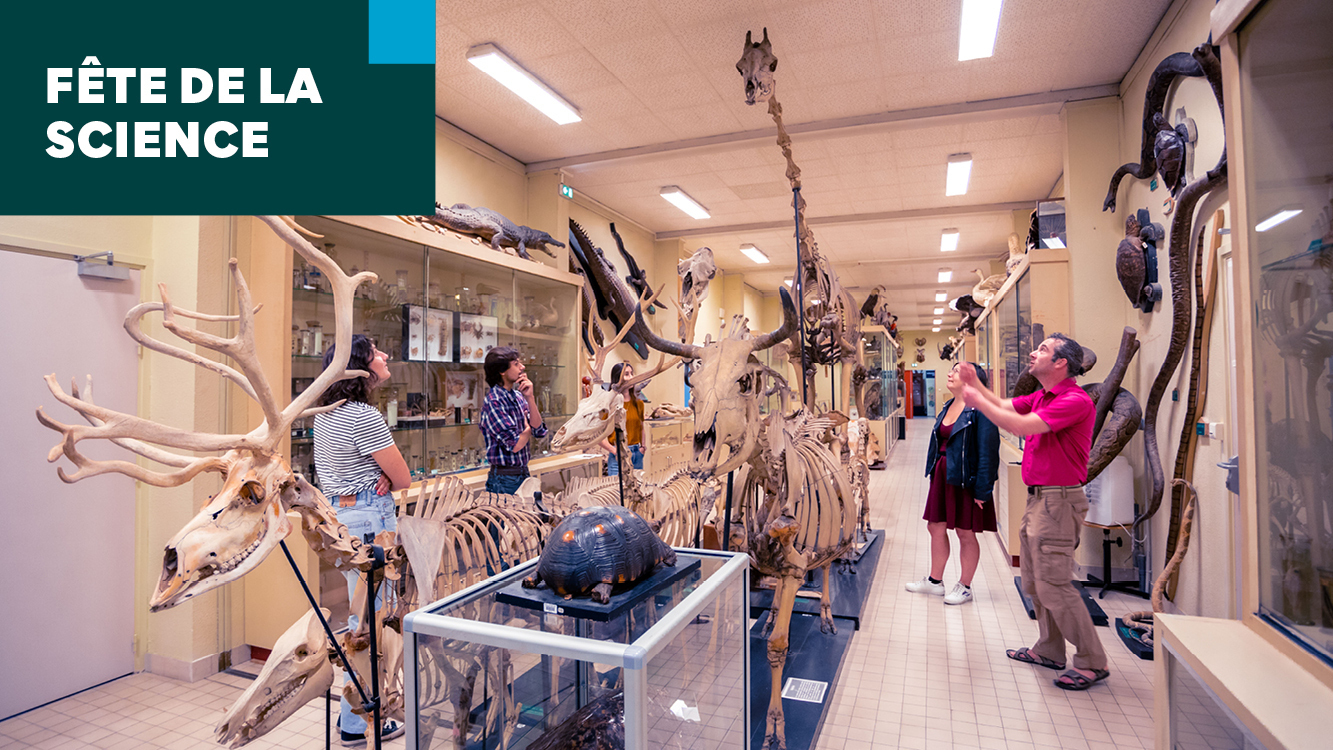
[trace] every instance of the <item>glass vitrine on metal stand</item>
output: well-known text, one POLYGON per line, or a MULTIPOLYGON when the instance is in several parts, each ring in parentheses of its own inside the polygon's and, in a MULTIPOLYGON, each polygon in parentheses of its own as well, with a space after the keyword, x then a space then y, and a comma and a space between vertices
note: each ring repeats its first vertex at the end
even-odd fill
POLYGON ((748 556, 695 549, 677 549, 677 563, 628 588, 614 590, 609 605, 598 605, 585 596, 566 601, 544 589, 524 589, 520 583, 536 569, 536 558, 407 616, 404 620, 408 750, 432 748, 569 747, 560 739, 575 725, 606 731, 624 730, 624 748, 746 748, 749 736, 748 556))

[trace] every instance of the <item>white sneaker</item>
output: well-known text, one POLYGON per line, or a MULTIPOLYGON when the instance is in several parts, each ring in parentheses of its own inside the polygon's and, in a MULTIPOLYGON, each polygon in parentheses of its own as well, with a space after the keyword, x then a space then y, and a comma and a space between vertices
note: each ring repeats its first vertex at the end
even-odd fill
POLYGON ((950 605, 960 605, 972 600, 973 596, 970 588, 958 582, 944 599, 944 603, 950 605))
POLYGON ((945 588, 943 583, 934 583, 929 580, 929 577, 923 577, 921 580, 910 582, 905 585, 906 590, 913 593, 921 593, 940 596, 945 595, 945 588))

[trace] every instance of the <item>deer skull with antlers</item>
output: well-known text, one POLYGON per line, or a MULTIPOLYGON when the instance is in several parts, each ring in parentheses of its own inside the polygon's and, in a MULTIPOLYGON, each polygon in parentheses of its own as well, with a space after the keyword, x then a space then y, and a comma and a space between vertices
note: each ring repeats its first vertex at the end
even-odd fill
MULTIPOLYGON (((679 360, 674 357, 668 360, 663 353, 655 367, 645 372, 623 380, 610 388, 594 387, 591 393, 580 401, 575 413, 552 437, 552 450, 559 452, 591 449, 611 434, 614 429, 625 424, 624 396, 636 387, 675 365, 679 360)), ((595 387, 605 383, 601 375, 607 355, 622 341, 636 323, 631 318, 610 342, 597 348, 590 368, 589 377, 595 387)), ((654 303, 662 291, 649 295, 646 291, 641 298, 637 309, 640 314, 654 303)), ((590 318, 586 323, 590 328, 597 323, 590 318)))
POLYGON ((349 277, 326 255, 298 234, 294 222, 285 217, 259 217, 284 241, 332 281, 336 312, 335 359, 308 388, 281 409, 260 366, 255 346, 254 315, 257 311, 235 258, 228 263, 241 312, 234 316, 207 315, 174 307, 164 285, 159 285, 161 301, 138 305, 127 314, 125 327, 130 337, 145 347, 211 370, 236 384, 261 406, 265 421, 247 434, 205 434, 170 427, 94 405, 90 385, 83 396, 76 387, 67 395, 52 374, 45 379, 54 397, 83 416, 91 425, 65 425, 36 409, 40 423, 62 434, 62 441, 48 453, 52 463, 64 455, 79 469, 71 475, 58 467, 59 478, 70 483, 101 474, 120 473, 156 487, 181 486, 205 471, 224 475, 223 488, 166 546, 161 577, 149 604, 152 611, 166 609, 238 578, 255 568, 292 529, 285 512, 294 509, 303 515, 302 532, 327 563, 342 569, 366 567, 370 561, 367 550, 350 538, 321 494, 290 468, 279 449, 294 420, 339 406, 311 408, 325 389, 337 380, 368 375, 364 372, 346 370, 351 350, 353 292, 360 283, 376 281, 376 275, 367 271, 349 277), (176 471, 154 471, 125 460, 92 460, 79 451, 78 442, 102 438, 176 471), (231 358, 236 367, 209 360, 193 352, 149 337, 140 328, 144 315, 160 311, 164 328, 186 342, 231 358), (180 324, 178 317, 203 321, 237 323, 236 335, 228 339, 180 324), (225 452, 220 456, 190 457, 165 448, 198 452, 225 452))

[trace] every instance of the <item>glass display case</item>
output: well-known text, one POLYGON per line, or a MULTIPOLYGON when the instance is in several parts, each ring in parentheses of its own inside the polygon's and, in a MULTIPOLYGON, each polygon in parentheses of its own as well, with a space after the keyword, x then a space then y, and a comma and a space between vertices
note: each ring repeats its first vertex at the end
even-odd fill
POLYGON ((1333 173, 1333 97, 1316 95, 1333 87, 1333 69, 1328 64, 1327 30, 1333 27, 1333 8, 1328 3, 1293 0, 1265 3, 1239 30, 1241 144, 1243 157, 1246 225, 1236 231, 1246 232, 1253 311, 1253 399, 1258 545, 1258 615, 1329 665, 1333 665, 1333 473, 1333 400, 1330 396, 1333 347, 1333 197, 1328 176, 1333 173))
MULTIPOLYGON (((404 621, 404 666, 409 750, 435 748, 574 747, 565 733, 573 726, 604 728, 623 721, 624 748, 748 748, 749 706, 748 557, 742 554, 679 549, 676 567, 663 569, 672 580, 646 579, 628 590, 613 592, 610 605, 594 605, 585 596, 566 601, 544 589, 522 589, 521 582, 538 565, 535 559, 407 616, 404 621)), ((582 747, 605 746, 584 735, 582 747)))
POLYGON ((902 374, 899 369, 899 352, 882 326, 864 326, 862 332, 864 345, 863 354, 864 364, 868 371, 868 378, 864 390, 865 416, 870 420, 881 441, 882 455, 886 455, 896 442, 898 435, 898 418, 901 414, 903 396, 900 381, 902 374))
MULTIPOLYGON (((535 263, 519 260, 452 236, 437 235, 381 217, 347 219, 302 215, 298 223, 323 237, 316 240, 347 273, 369 270, 380 276, 377 284, 360 286, 354 303, 353 330, 373 338, 378 349, 389 354, 392 380, 373 394, 415 479, 474 468, 485 463, 485 444, 478 425, 481 404, 487 390, 482 364, 487 351, 503 346, 519 349, 551 435, 567 418, 577 404, 578 278, 535 263)), ((305 266, 298 257, 293 273, 291 386, 296 394, 321 372, 324 349, 333 342, 333 297, 318 271, 305 266)), ((312 420, 306 419, 293 426, 292 464, 319 485, 313 462, 312 420)), ((534 443, 533 457, 549 453, 549 436, 534 443)))
MULTIPOLYGON (((1030 354, 1034 348, 1031 300, 1032 286, 1029 272, 1025 270, 1004 296, 996 299, 993 310, 985 319, 984 328, 988 349, 993 352, 994 360, 988 363, 994 391, 1003 398, 1012 398, 1018 378, 1028 367, 1030 354)), ((1022 448, 1023 439, 1001 429, 1002 436, 1022 448)))

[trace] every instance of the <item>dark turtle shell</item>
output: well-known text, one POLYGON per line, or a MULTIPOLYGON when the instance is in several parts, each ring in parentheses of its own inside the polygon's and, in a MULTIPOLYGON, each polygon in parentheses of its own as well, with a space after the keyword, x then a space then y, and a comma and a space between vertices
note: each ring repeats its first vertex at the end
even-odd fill
POLYGON ((539 560, 536 573, 523 584, 531 588, 544 581, 553 592, 566 597, 582 595, 605 583, 604 592, 612 585, 631 583, 645 577, 659 564, 675 565, 675 552, 661 540, 641 517, 624 507, 608 506, 583 509, 566 517, 550 534, 539 560))

